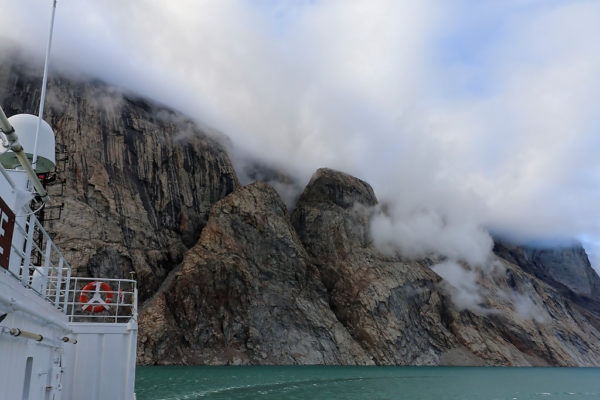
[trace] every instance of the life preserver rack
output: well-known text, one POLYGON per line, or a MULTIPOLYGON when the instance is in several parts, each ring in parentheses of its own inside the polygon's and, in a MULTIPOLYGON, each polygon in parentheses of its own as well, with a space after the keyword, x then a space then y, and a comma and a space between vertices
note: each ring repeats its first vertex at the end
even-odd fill
POLYGON ((93 281, 95 282, 88 283, 82 290, 80 294, 79 300, 82 305, 82 310, 97 313, 110 309, 109 303, 111 303, 114 296, 114 293, 112 289, 107 283, 99 281, 93 281), (93 292, 92 296, 88 301, 88 296, 93 292))

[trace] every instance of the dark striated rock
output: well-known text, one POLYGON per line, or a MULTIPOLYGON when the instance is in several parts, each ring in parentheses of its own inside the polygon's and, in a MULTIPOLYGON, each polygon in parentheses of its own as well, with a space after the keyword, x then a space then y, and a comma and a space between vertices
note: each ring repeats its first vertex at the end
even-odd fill
POLYGON ((600 361, 599 332, 587 315, 545 283, 511 263, 497 259, 492 261, 492 268, 485 272, 477 270, 477 296, 481 297, 480 303, 469 309, 460 309, 450 300, 457 290, 441 279, 429 268, 431 260, 408 262, 383 256, 373 247, 368 230, 369 206, 375 204, 376 200, 368 184, 340 172, 323 169, 316 172, 300 198, 292 219, 300 238, 319 269, 330 296, 332 310, 358 343, 380 364, 518 365, 597 365, 600 361))
POLYGON ((377 201, 370 186, 366 183, 348 175, 328 169, 320 169, 314 175, 300 198, 292 218, 295 227, 303 244, 318 266, 330 296, 330 305, 338 318, 353 336, 374 359, 378 364, 395 365, 437 365, 442 350, 455 347, 455 340, 443 322, 444 299, 436 288, 439 278, 429 267, 427 263, 408 263, 381 255, 373 246, 369 232, 369 212, 366 207, 375 205, 377 201))
POLYGON ((107 277, 115 279, 129 279, 134 271, 134 269, 130 258, 124 256, 111 249, 104 250, 100 250, 89 259, 87 266, 89 276, 98 277, 107 277))
POLYGON ((583 248, 580 244, 575 245, 547 248, 516 245, 504 240, 496 239, 494 249, 495 254, 519 266, 524 270, 532 274, 558 289, 564 290, 565 288, 580 296, 595 298, 600 297, 600 278, 593 269, 583 248))
POLYGON ((453 307, 449 307, 447 319, 449 326, 459 343, 467 348, 487 365, 538 366, 592 366, 600 364, 600 333, 595 322, 596 317, 577 306, 550 286, 524 271, 516 265, 500 259, 496 259, 494 270, 480 276, 479 283, 484 307, 480 310, 458 310, 453 307))
POLYGON ((408 261, 384 256, 373 247, 369 232, 370 207, 377 202, 369 184, 334 170, 322 169, 316 172, 300 198, 292 218, 298 237, 289 224, 283 203, 269 186, 263 183, 252 184, 228 196, 213 207, 209 221, 197 245, 186 253, 182 266, 169 277, 141 314, 140 323, 141 332, 138 358, 141 363, 262 364, 330 363, 349 364, 374 362, 383 365, 444 365, 587 366, 600 364, 600 337, 595 314, 580 307, 538 278, 506 260, 496 258, 487 270, 476 270, 479 302, 472 308, 458 307, 452 299, 457 290, 431 270, 432 260, 408 261))
MULTIPOLYGON (((64 203, 63 219, 45 224, 78 274, 122 278, 135 271, 144 303, 139 321, 138 361, 147 364, 315 364, 456 365, 600 365, 600 282, 581 247, 550 250, 528 249, 497 242, 490 265, 473 268, 455 263, 451 266, 474 278, 469 307, 456 300, 462 293, 430 268, 443 259, 411 261, 382 255, 371 242, 369 222, 377 200, 368 183, 328 168, 317 171, 298 201, 291 220, 279 195, 265 182, 241 187, 221 143, 178 113, 96 81, 73 81, 57 75, 50 78, 46 118, 55 129, 58 144, 69 160, 58 165, 58 181, 66 179, 64 194, 57 185, 48 188, 55 204, 64 203)), ((9 56, 0 61, 0 102, 8 114, 37 112, 41 78, 30 78, 28 64, 8 63, 9 56)), ((278 185, 289 203, 295 196, 295 184, 277 170, 257 164, 246 171, 247 179, 267 179, 278 185)))
POLYGON ((346 331, 328 307, 326 290, 321 282, 318 271, 310 261, 290 223, 285 206, 273 188, 264 183, 255 183, 236 191, 214 205, 208 222, 197 244, 186 253, 182 266, 143 311, 140 317, 141 330, 138 359, 142 363, 260 364, 368 364, 372 362, 346 331), (156 317, 165 323, 157 327, 156 317), (168 336, 170 345, 164 345, 168 336))
MULTIPOLYGON (((59 185, 48 188, 54 205, 64 203, 62 218, 46 225, 77 274, 129 278, 129 271, 136 271, 142 299, 154 293, 168 272, 181 261, 185 248, 193 246, 206 222, 210 206, 239 186, 235 173, 227 155, 217 140, 204 134, 195 124, 177 112, 95 81, 74 81, 52 74, 49 79, 45 118, 55 130, 58 152, 57 159, 68 157, 68 161, 57 164, 58 181, 65 179, 65 190, 62 194, 59 185)), ((0 66, 0 102, 8 116, 19 113, 37 113, 40 91, 40 78, 31 78, 29 67, 19 64, 10 64, 4 59, 0 66)))

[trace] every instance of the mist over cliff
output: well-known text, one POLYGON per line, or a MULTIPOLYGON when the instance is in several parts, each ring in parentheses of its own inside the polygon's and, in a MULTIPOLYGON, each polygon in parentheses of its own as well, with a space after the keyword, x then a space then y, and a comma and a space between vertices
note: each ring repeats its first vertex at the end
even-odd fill
MULTIPOLYGON (((63 218, 46 224, 78 276, 137 277, 140 290, 138 361, 145 364, 369 364, 392 365, 600 365, 600 279, 596 272, 600 239, 600 165, 597 161, 600 91, 598 51, 600 5, 586 1, 466 2, 384 0, 366 3, 334 1, 240 1, 127 2, 82 0, 59 2, 45 117, 55 131, 63 161, 56 171, 66 190, 49 189, 55 204, 64 204, 63 218)), ((0 24, 0 103, 8 114, 37 113, 49 11, 35 0, 0 1, 7 24, 0 24)))
MULTIPOLYGON (((137 2, 69 0, 59 3, 51 68, 68 76, 94 76, 182 111, 192 119, 227 133, 240 153, 285 170, 294 183, 277 188, 286 191, 286 204, 291 206, 315 170, 324 165, 350 173, 371 183, 386 211, 372 221, 376 243, 381 250, 423 256, 435 248, 455 261, 479 262, 492 253, 489 229, 522 244, 540 239, 544 244, 576 239, 583 242, 595 265, 600 227, 596 217, 600 212, 599 173, 597 160, 599 83, 595 73, 600 68, 596 39, 599 35, 600 6, 586 0, 478 2, 429 0, 421 2, 388 0, 349 4, 341 1, 223 1, 137 2)), ((50 11, 36 0, 3 1, 2 12, 12 24, 1 24, 0 34, 20 44, 30 59, 42 60, 50 11)), ((242 165, 243 156, 230 152, 233 164, 242 165)))
MULTIPOLYGON (((467 209, 460 215, 433 211, 427 204, 411 215, 382 200, 368 182, 334 169, 315 169, 308 184, 299 185, 287 172, 249 156, 231 163, 231 140, 179 112, 102 81, 52 73, 45 117, 54 129, 59 150, 69 159, 57 168, 58 180, 65 179, 65 191, 50 187, 53 204, 64 203, 63 217, 46 225, 77 275, 120 278, 135 273, 140 291, 138 363, 151 364, 537 365, 600 366, 600 281, 581 246, 546 248, 526 247, 504 240, 495 240, 477 222, 478 209, 467 209), (301 194, 288 197, 286 190, 294 191, 300 185, 301 194)), ((34 73, 37 66, 16 53, 0 62, 0 102, 8 115, 37 111, 41 79, 34 73)), ((460 205, 460 198, 446 198, 450 210, 460 205)))

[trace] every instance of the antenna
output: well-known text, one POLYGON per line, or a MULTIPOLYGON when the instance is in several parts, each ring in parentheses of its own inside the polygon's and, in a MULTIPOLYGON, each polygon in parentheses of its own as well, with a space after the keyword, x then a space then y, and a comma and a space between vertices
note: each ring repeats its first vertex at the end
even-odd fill
POLYGON ((41 96, 39 110, 39 117, 35 135, 34 150, 32 164, 34 170, 35 170, 38 156, 38 141, 39 133, 43 118, 43 114, 46 94, 47 78, 49 66, 49 60, 51 48, 55 15, 57 0, 53 0, 53 5, 51 17, 49 37, 47 46, 43 78, 41 96))

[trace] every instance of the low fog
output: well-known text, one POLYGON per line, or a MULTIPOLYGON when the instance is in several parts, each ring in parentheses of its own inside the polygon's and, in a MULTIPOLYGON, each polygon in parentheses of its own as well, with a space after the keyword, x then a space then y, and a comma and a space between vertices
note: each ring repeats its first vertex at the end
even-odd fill
MULTIPOLYGON (((600 4, 584 0, 554 1, 370 1, 186 0, 176 1, 60 0, 58 4, 52 60, 52 71, 91 75, 165 103, 228 135, 240 152, 284 169, 303 186, 317 168, 325 166, 345 171, 369 182, 387 211, 378 213, 372 224, 375 241, 384 251, 400 250, 404 255, 418 257, 436 250, 449 260, 476 265, 486 265, 492 246, 489 230, 522 242, 557 243, 574 238, 583 243, 596 268, 600 267, 600 169, 597 152, 600 147, 600 53, 596 42, 600 34, 600 4)), ((20 43, 33 58, 43 60, 52 2, 39 0, 0 0, 3 18, 0 35, 20 43)), ((469 275, 448 266, 448 276, 469 275)), ((463 286, 472 281, 461 278, 463 286)))

